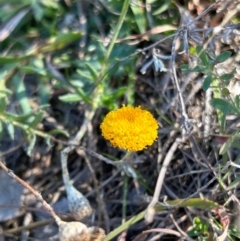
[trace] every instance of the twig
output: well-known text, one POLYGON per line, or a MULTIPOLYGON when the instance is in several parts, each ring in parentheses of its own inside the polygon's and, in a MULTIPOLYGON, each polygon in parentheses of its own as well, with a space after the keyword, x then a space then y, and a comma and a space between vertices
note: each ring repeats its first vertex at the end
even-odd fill
POLYGON ((27 183, 13 173, 13 171, 9 169, 5 166, 1 160, 0 161, 0 167, 11 177, 21 184, 21 185, 29 190, 42 204, 45 209, 54 219, 59 226, 61 222, 62 224, 62 221, 54 211, 50 205, 43 199, 40 193, 39 193, 35 190, 27 183))
POLYGON ((2 156, 6 155, 17 150, 22 146, 25 141, 25 139, 22 139, 19 144, 1 153, 1 157, 2 156))
POLYGON ((0 232, 0 235, 12 234, 21 232, 22 231, 34 229, 47 225, 55 221, 54 220, 54 219, 51 218, 51 219, 44 220, 30 223, 29 225, 20 226, 18 227, 6 230, 5 230, 2 232, 0 232))
POLYGON ((84 218, 85 216, 89 216, 92 212, 92 209, 87 198, 80 192, 76 189, 75 189, 70 180, 70 178, 67 166, 67 161, 69 153, 76 148, 80 141, 84 135, 86 133, 88 124, 92 119, 95 113, 95 112, 94 108, 93 110, 85 112, 85 119, 80 129, 73 140, 68 142, 70 145, 65 148, 61 151, 61 161, 62 173, 63 179, 67 194, 68 203, 70 211, 75 217, 76 218, 80 220, 84 218))
POLYGON ((166 172, 170 162, 181 140, 180 138, 177 138, 173 144, 172 145, 165 158, 160 172, 158 178, 154 193, 153 199, 152 200, 148 206, 145 214, 145 218, 146 222, 151 223, 153 220, 155 212, 154 207, 157 204, 162 187, 166 172))
MULTIPOLYGON (((214 28, 213 30, 213 34, 204 45, 204 48, 202 49, 206 49, 207 47, 214 37, 216 35, 221 31, 224 26, 225 25, 226 25, 229 20, 233 18, 233 16, 237 14, 238 13, 240 8, 240 4, 238 4, 237 7, 230 11, 228 13, 224 18, 220 25, 214 28)), ((212 5, 214 5, 219 2, 222 2, 220 1, 222 0, 218 1, 214 4, 212 5)), ((210 8, 212 6, 211 4, 210 8)))
POLYGON ((186 132, 183 132, 183 139, 185 133, 189 133, 189 120, 188 116, 186 112, 185 104, 183 98, 178 80, 176 72, 175 62, 176 54, 175 48, 177 40, 180 37, 181 31, 180 29, 177 34, 175 36, 172 44, 172 48, 171 53, 172 51, 170 65, 172 66, 171 71, 174 83, 175 83, 177 90, 178 95, 180 100, 182 115, 182 120, 183 130, 186 132))
POLYGON ((179 222, 176 222, 172 214, 170 214, 170 217, 175 226, 181 235, 181 236, 185 236, 183 237, 188 241, 195 241, 187 235, 180 227, 178 223, 179 222))
POLYGON ((213 110, 210 104, 210 102, 212 98, 212 91, 210 87, 206 92, 205 97, 205 108, 204 125, 204 140, 206 144, 208 141, 209 135, 210 137, 210 132, 211 118, 213 110))
MULTIPOLYGON (((115 170, 117 171, 108 178, 108 179, 101 183, 102 184, 98 187, 99 191, 101 189, 112 181, 120 172, 120 170, 115 170)), ((89 192, 88 193, 86 196, 86 197, 90 196, 98 190, 95 189, 89 192)))
POLYGON ((142 240, 141 238, 147 234, 149 233, 156 232, 168 234, 178 236, 176 237, 181 237, 181 234, 178 232, 174 230, 165 228, 155 228, 153 229, 152 229, 144 231, 139 235, 135 238, 134 239, 133 241, 137 241, 142 240))
MULTIPOLYGON (((96 176, 93 168, 89 159, 83 150, 77 153, 79 154, 84 158, 89 169, 91 173, 93 178, 94 186, 97 196, 98 207, 101 212, 99 212, 99 217, 102 211, 105 220, 105 224, 107 233, 111 232, 110 231, 110 225, 109 218, 107 213, 108 213, 105 207, 105 205, 103 201, 102 196, 100 192, 100 186, 99 188, 97 178, 96 176)), ((99 219, 100 221, 100 218, 99 219)))
POLYGON ((126 173, 124 172, 122 173, 124 181, 123 182, 123 197, 122 212, 122 223, 125 223, 126 221, 127 205, 126 201, 127 201, 128 184, 128 177, 126 173))

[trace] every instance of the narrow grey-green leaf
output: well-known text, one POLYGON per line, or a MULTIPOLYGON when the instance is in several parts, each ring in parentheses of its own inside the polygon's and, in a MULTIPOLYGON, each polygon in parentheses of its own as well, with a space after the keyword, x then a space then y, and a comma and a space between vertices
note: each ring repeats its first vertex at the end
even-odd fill
POLYGON ((232 138, 228 138, 228 139, 221 147, 219 153, 221 155, 225 154, 229 149, 231 147, 233 140, 232 138))
POLYGON ((36 1, 31 1, 31 4, 33 11, 34 18, 39 22, 43 17, 44 15, 44 9, 41 5, 40 2, 36 1))
POLYGON ((0 97, 0 113, 4 112, 6 107, 7 103, 6 97, 0 97))
POLYGON ((187 64, 183 64, 179 66, 181 67, 180 68, 181 70, 187 72, 185 71, 189 71, 189 65, 187 64))
POLYGON ((236 95, 234 102, 235 102, 236 108, 238 108, 239 110, 240 106, 240 94, 238 95, 236 95))
POLYGON ((18 74, 13 77, 13 80, 16 92, 17 99, 19 103, 23 113, 26 114, 31 112, 32 110, 32 109, 29 102, 27 95, 25 86, 23 82, 23 77, 18 74))
POLYGON ((196 66, 192 69, 191 68, 190 72, 203 72, 205 68, 204 66, 198 65, 196 66))
POLYGON ((29 120, 30 119, 34 117, 34 112, 30 112, 25 114, 20 115, 12 116, 12 119, 18 122, 25 123, 27 123, 29 120))
POLYGON ((137 0, 135 2, 130 5, 132 11, 134 15, 135 21, 136 22, 140 33, 142 34, 146 32, 146 21, 144 9, 146 9, 143 7, 144 5, 143 1, 137 0))
POLYGON ((206 91, 208 90, 211 84, 212 80, 212 74, 211 74, 207 75, 207 76, 204 81, 203 84, 203 90, 206 91))
POLYGON ((36 141, 36 135, 33 133, 27 133, 28 137, 28 144, 29 144, 27 148, 27 155, 30 156, 31 156, 33 148, 34 148, 36 141))
POLYGON ((0 42, 1 42, 7 38, 13 31, 16 27, 21 21, 26 14, 30 11, 30 8, 27 8, 22 10, 7 22, 8 23, 3 24, 3 26, 0 30, 0 42))
POLYGON ((3 122, 0 121, 0 137, 2 137, 3 131, 3 122))
POLYGON ((69 137, 69 133, 67 131, 59 129, 54 129, 50 131, 49 134, 52 135, 57 134, 61 134, 67 137, 69 137))
POLYGON ((16 56, 11 56, 7 55, 9 56, 0 56, 0 64, 8 64, 17 63, 22 61, 31 57, 30 55, 16 56))
POLYGON ((47 71, 45 69, 37 68, 39 67, 29 66, 21 66, 20 69, 26 73, 35 73, 43 76, 47 76, 47 71))
POLYGON ((62 49, 64 47, 68 44, 77 40, 79 40, 82 35, 82 33, 80 32, 69 32, 67 33, 60 33, 56 36, 49 39, 48 43, 46 44, 41 48, 42 52, 48 52, 62 49))
POLYGON ((159 15, 169 9, 169 5, 171 4, 171 1, 165 1, 165 3, 161 4, 159 8, 153 12, 153 15, 159 15))
POLYGON ((227 60, 232 54, 230 51, 226 51, 224 52, 223 52, 217 56, 216 57, 215 61, 221 63, 227 60))
POLYGON ((201 46, 198 46, 197 45, 196 50, 198 54, 200 59, 201 59, 202 63, 204 66, 208 66, 209 64, 209 58, 206 52, 201 46))
POLYGON ((79 95, 75 93, 69 93, 71 94, 67 94, 59 97, 59 101, 60 100, 63 102, 69 103, 70 102, 78 102, 82 100, 83 98, 79 95))
POLYGON ((98 78, 99 73, 95 70, 97 69, 95 69, 88 63, 86 63, 87 68, 91 74, 92 78, 92 81, 93 79, 95 83, 96 82, 98 78))
POLYGON ((7 124, 7 129, 10 136, 13 141, 14 139, 14 126, 11 121, 8 121, 7 124))
POLYGON ((41 121, 43 117, 43 114, 45 114, 41 111, 39 112, 34 116, 34 120, 31 122, 29 126, 34 129, 35 127, 36 129, 36 127, 41 121))

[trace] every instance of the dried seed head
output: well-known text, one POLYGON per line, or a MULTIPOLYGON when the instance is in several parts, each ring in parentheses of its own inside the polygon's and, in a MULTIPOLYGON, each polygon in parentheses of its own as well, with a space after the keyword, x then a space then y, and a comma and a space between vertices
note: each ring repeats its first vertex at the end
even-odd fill
POLYGON ((105 238, 106 237, 105 232, 103 229, 95 227, 89 227, 88 230, 90 234, 90 241, 103 241, 105 238))
POLYGON ((69 209, 72 215, 78 220, 80 220, 87 216, 91 215, 92 211, 92 209, 87 198, 83 195, 70 184, 64 186, 66 186, 67 197, 68 201, 69 209))
POLYGON ((87 226, 80 222, 66 222, 62 221, 59 225, 59 240, 62 241, 90 241, 90 236, 88 232, 89 232, 87 226))
POLYGON ((62 221, 58 224, 59 226, 59 240, 62 241, 104 241, 105 237, 106 237, 105 232, 103 229, 95 227, 91 227, 87 228, 88 227, 84 224, 80 222, 66 222, 62 221))

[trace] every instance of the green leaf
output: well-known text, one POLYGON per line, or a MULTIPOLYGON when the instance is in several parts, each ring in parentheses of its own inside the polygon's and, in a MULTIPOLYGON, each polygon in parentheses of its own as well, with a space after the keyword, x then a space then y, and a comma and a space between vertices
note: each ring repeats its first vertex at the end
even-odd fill
POLYGON ((230 111, 234 110, 234 106, 233 108, 232 104, 225 100, 218 98, 213 98, 210 102, 211 105, 216 109, 220 110, 225 113, 230 111))
POLYGON ((37 125, 42 121, 43 115, 44 113, 42 111, 38 112, 34 117, 34 119, 29 125, 29 127, 34 128, 32 129, 36 128, 37 125))
POLYGON ((27 55, 19 56, 20 57, 16 56, 11 56, 7 55, 9 56, 3 56, 5 57, 0 56, 0 64, 8 64, 17 63, 27 59, 31 57, 31 55, 27 55))
POLYGON ((69 133, 67 131, 59 129, 54 129, 49 132, 50 135, 61 134, 67 137, 69 137, 69 133))
POLYGON ((113 109, 114 105, 119 98, 125 94, 128 89, 128 87, 121 87, 116 90, 109 93, 110 92, 106 92, 102 97, 101 100, 103 105, 104 105, 110 109, 113 109))
POLYGON ((41 77, 43 78, 40 78, 40 80, 38 84, 38 91, 40 96, 41 104, 41 109, 43 105, 48 105, 49 101, 52 88, 51 87, 47 82, 46 80, 45 82, 45 78, 41 77))
POLYGON ((160 8, 159 8, 152 13, 152 15, 159 15, 169 9, 171 2, 172 1, 165 1, 165 3, 161 4, 160 8))
POLYGON ((0 138, 2 138, 3 130, 3 123, 4 122, 0 121, 0 138))
POLYGON ((14 115, 13 114, 12 119, 18 122, 24 123, 28 123, 30 118, 34 117, 34 112, 30 112, 22 115, 16 115, 16 116, 14 115))
POLYGON ((224 74, 220 76, 220 79, 225 83, 223 84, 228 85, 231 80, 234 76, 234 75, 236 72, 236 68, 234 68, 230 73, 224 74))
POLYGON ((51 135, 49 135, 45 138, 46 144, 47 142, 48 147, 52 147, 51 140, 51 135))
POLYGON ((14 126, 10 120, 8 120, 7 125, 7 129, 10 136, 13 141, 14 139, 14 126))
POLYGON ((191 230, 187 232, 189 236, 193 237, 201 235, 201 240, 203 240, 204 236, 207 236, 208 238, 208 233, 209 225, 206 220, 200 219, 199 217, 195 217, 193 220, 193 226, 191 230))
POLYGON ((41 48, 42 52, 49 52, 62 49, 63 48, 67 45, 75 41, 80 39, 82 35, 82 32, 70 32, 66 33, 59 33, 56 37, 52 37, 47 44, 46 44, 41 48))
POLYGON ((204 66, 198 65, 196 66, 192 69, 191 68, 190 72, 203 72, 206 68, 204 66))
POLYGON ((36 141, 36 135, 34 133, 28 134, 30 133, 27 133, 28 137, 27 135, 28 140, 28 144, 29 144, 27 148, 27 155, 30 156, 31 156, 33 148, 34 148, 36 141))
POLYGON ((15 30, 16 29, 22 25, 23 25, 23 19, 27 16, 30 11, 30 9, 28 6, 27 8, 21 9, 22 10, 15 14, 14 15, 10 20, 9 19, 6 23, 2 24, 0 32, 0 42, 1 42, 8 38, 15 30))
POLYGON ((222 97, 226 97, 230 96, 230 94, 229 89, 224 87, 223 89, 222 87, 221 93, 222 97))
POLYGON ((216 55, 215 61, 221 63, 227 60, 232 54, 230 51, 226 51, 224 52, 223 52, 217 56, 216 55))
POLYGON ((239 109, 240 107, 240 93, 238 96, 237 94, 234 100, 234 104, 235 103, 237 109, 239 109))
POLYGON ((210 61, 208 56, 206 52, 201 46, 197 46, 196 48, 197 54, 198 52, 199 58, 200 58, 203 65, 205 66, 209 66, 209 61, 210 61))
POLYGON ((232 147, 238 149, 240 149, 240 144, 239 140, 235 140, 235 138, 232 143, 232 147))
POLYGON ((180 67, 181 70, 186 72, 189 71, 189 65, 187 64, 182 64, 180 67))
POLYGON ((227 186, 227 190, 230 190, 234 188, 239 184, 240 180, 240 176, 236 177, 235 177, 233 182, 232 182, 227 186))
POLYGON ((80 94, 74 93, 69 93, 71 94, 66 94, 62 96, 59 97, 59 101, 60 100, 63 102, 67 103, 74 102, 78 102, 82 100, 83 100, 82 96, 78 95, 80 94))
POLYGON ((93 79, 95 83, 98 79, 98 76, 99 74, 96 69, 95 69, 88 63, 86 63, 86 66, 90 73, 91 73, 92 81, 93 79))
POLYGON ((74 80, 70 80, 69 83, 73 86, 79 88, 83 88, 84 87, 84 83, 78 79, 74 80))
POLYGON ((26 114, 32 111, 32 109, 29 102, 26 91, 25 86, 23 82, 23 77, 18 74, 13 76, 13 82, 15 87, 17 99, 21 107, 23 113, 26 114))
POLYGON ((232 145, 233 141, 233 138, 228 138, 228 139, 221 147, 219 153, 221 155, 225 154, 229 149, 232 145))
POLYGON ((33 10, 33 14, 36 21, 39 22, 41 19, 42 21, 42 19, 44 15, 44 9, 38 1, 31 1, 31 6, 33 10))
POLYGON ((228 112, 229 112, 226 108, 226 110, 222 112, 222 116, 220 115, 218 115, 220 122, 220 124, 221 130, 219 131, 223 132, 224 132, 224 131, 226 127, 226 118, 228 112))
POLYGON ((203 83, 203 90, 206 91, 208 90, 211 84, 212 80, 212 75, 210 72, 209 75, 208 74, 203 83))
POLYGON ((14 93, 10 90, 6 88, 2 89, 4 88, 0 89, 0 97, 7 97, 5 96, 10 95, 14 93))
POLYGON ((91 103, 91 97, 86 94, 82 89, 76 89, 77 93, 72 93, 64 95, 59 97, 60 100, 67 103, 72 102, 85 101, 87 103, 91 103))
POLYGON ((152 4, 158 1, 159 0, 146 0, 147 5, 148 4, 152 4))
POLYGON ((47 76, 47 72, 46 70, 42 68, 38 68, 33 66, 20 66, 20 70, 22 70, 24 72, 29 74, 34 73, 39 74, 37 75, 47 76))
POLYGON ((232 229, 231 227, 229 231, 230 235, 237 237, 239 240, 240 238, 240 234, 239 230, 234 227, 232 227, 232 229))
POLYGON ((0 113, 3 113, 5 110, 7 103, 6 97, 0 97, 0 113))
POLYGON ((130 6, 132 11, 140 33, 142 34, 146 32, 146 21, 144 9, 146 9, 143 7, 144 5, 143 1, 137 0, 134 2, 136 3, 131 4, 130 6))
POLYGON ((51 8, 53 8, 55 10, 60 11, 61 6, 60 2, 53 0, 42 0, 41 3, 44 7, 51 8))

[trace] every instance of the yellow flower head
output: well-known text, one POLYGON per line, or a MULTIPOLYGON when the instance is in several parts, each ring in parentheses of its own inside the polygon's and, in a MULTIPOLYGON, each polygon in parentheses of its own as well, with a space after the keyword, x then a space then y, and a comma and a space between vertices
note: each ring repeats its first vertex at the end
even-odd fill
POLYGON ((131 106, 124 106, 117 110, 109 112, 104 119, 100 127, 104 138, 110 141, 110 142, 114 147, 118 147, 130 151, 138 151, 143 150, 147 146, 152 145, 154 141, 157 137, 158 131, 158 124, 156 120, 149 111, 143 110, 140 106, 135 108, 131 106))

